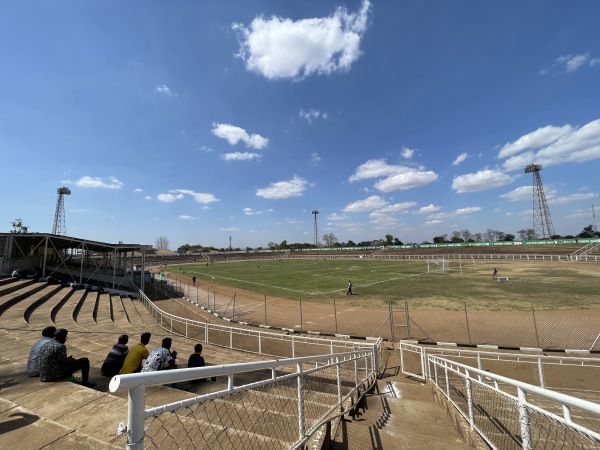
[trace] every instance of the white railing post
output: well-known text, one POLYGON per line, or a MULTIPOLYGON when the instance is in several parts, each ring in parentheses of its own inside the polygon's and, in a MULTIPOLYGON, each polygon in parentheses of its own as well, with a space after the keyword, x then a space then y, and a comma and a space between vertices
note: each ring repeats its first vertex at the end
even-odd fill
POLYGON ((292 340, 291 338, 292 346, 292 358, 296 357, 295 356, 295 338, 292 334, 292 340))
POLYGON ((448 399, 450 399, 450 392, 449 373, 447 361, 444 361, 444 366, 446 385, 446 394, 448 399))
POLYGON ((145 400, 145 388, 143 384, 141 384, 128 391, 128 411, 127 450, 142 450, 144 447, 144 437, 145 433, 144 426, 145 400))
POLYGON ((229 338, 229 348, 232 349, 233 349, 233 328, 230 328, 229 338))
POLYGON ((541 357, 539 357, 538 360, 538 368, 540 383, 540 387, 545 388, 545 384, 544 373, 543 365, 541 357))
POLYGON ((473 401, 472 384, 470 374, 468 370, 465 373, 465 384, 467 396, 469 423, 472 431, 474 428, 474 408, 473 401))
POLYGON ((258 333, 258 350, 259 355, 262 355, 262 333, 260 330, 258 333))
POLYGON ((205 325, 205 338, 204 342, 207 344, 209 342, 208 337, 208 324, 207 322, 203 325, 205 325))
POLYGON ((297 366, 298 376, 297 388, 298 400, 298 435, 300 440, 302 440, 305 434, 305 419, 304 415, 305 411, 304 402, 304 378, 302 368, 302 364, 298 362, 297 366))
MULTIPOLYGON (((338 357, 335 358, 336 368, 337 389, 338 393, 338 403, 340 406, 340 412, 342 409, 343 398, 342 389, 342 377, 340 361, 338 357)), ((356 364, 356 359, 355 362, 356 364)))
POLYGON ((531 437, 530 420, 529 413, 526 406, 527 398, 527 394, 522 388, 518 387, 517 389, 518 393, 519 413, 519 418, 522 441, 522 450, 531 450, 533 449, 531 437))

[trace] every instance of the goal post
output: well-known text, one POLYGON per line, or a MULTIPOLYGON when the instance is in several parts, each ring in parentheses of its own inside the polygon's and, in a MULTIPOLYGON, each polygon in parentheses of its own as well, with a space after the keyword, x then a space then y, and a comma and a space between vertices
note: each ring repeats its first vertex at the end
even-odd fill
POLYGON ((445 259, 428 259, 427 262, 427 271, 428 273, 446 271, 450 269, 449 265, 449 261, 445 259))

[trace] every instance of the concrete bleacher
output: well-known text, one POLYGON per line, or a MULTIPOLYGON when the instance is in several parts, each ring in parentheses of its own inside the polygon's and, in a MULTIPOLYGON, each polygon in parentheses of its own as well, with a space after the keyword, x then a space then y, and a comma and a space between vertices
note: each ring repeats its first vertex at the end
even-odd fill
MULTIPOLYGON (((22 296, 0 312, 0 448, 38 449, 125 448, 125 437, 116 435, 118 424, 127 420, 127 393, 112 394, 108 392, 109 379, 101 376, 100 366, 119 335, 125 333, 130 336, 129 346, 137 343, 141 333, 148 331, 153 333, 149 348, 155 348, 168 333, 160 327, 140 303, 130 298, 39 283, 20 283, 0 281, 0 306, 17 292, 22 296), (99 383, 95 389, 88 389, 70 382, 45 383, 26 375, 25 368, 30 347, 40 338, 41 329, 51 324, 69 329, 68 352, 75 357, 88 357, 91 363, 90 380, 99 383)), ((430 387, 398 375, 397 350, 390 353, 387 369, 378 391, 370 394, 371 399, 359 415, 341 422, 337 447, 350 449, 375 448, 389 449, 402 448, 405 442, 422 443, 412 448, 469 448, 461 431, 452 422, 449 415, 436 403, 430 387), (364 442, 365 434, 377 437, 377 442, 364 442), (426 429, 435 423, 435 431, 426 429)), ((146 406, 155 406, 226 388, 226 380, 218 379, 216 383, 201 383, 188 392, 161 386, 146 388, 146 406)), ((205 344, 203 353, 208 363, 219 364, 254 361, 267 358, 205 344)), ((199 320, 218 320, 213 316, 182 299, 165 300, 160 307, 199 320)), ((269 428, 249 417, 252 433, 244 432, 249 443, 255 438, 258 443, 268 439, 274 445, 279 443, 277 436, 269 436, 269 428)), ((178 361, 184 365, 196 341, 173 335, 174 347, 178 352, 178 361)), ((244 402, 261 410, 268 408, 269 396, 255 392, 246 392, 244 402)), ((205 418, 206 433, 219 427, 236 427, 236 422, 216 425, 205 418)), ((274 409, 272 420, 289 420, 289 414, 274 409)), ((248 374, 235 381, 239 384, 253 380, 262 374, 248 374)), ((236 407, 225 400, 218 400, 226 407, 236 407)))

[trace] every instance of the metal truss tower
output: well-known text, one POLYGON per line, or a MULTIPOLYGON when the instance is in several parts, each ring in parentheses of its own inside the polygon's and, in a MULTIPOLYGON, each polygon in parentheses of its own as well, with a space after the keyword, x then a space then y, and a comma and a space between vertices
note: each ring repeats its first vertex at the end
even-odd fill
POLYGON ((544 192, 540 172, 542 169, 542 165, 538 164, 530 164, 524 168, 525 173, 533 173, 533 229, 536 238, 550 239, 555 235, 551 218, 544 192))
POLYGON ((65 213, 64 206, 64 195, 71 195, 71 190, 66 187, 62 187, 57 189, 57 193, 58 195, 53 227, 52 234, 59 235, 66 235, 65 213))
POLYGON ((319 213, 319 211, 317 210, 313 210, 312 213, 314 216, 314 246, 317 247, 319 246, 319 240, 318 229, 317 216, 319 213))

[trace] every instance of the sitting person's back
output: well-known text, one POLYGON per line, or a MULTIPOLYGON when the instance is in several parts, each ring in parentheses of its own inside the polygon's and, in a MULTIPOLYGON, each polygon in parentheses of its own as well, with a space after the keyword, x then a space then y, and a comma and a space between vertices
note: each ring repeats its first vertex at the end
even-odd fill
POLYGON ((120 368, 119 374, 123 374, 136 373, 140 371, 142 366, 142 361, 148 357, 149 353, 146 346, 149 342, 151 337, 150 333, 146 332, 141 335, 141 342, 131 348, 126 356, 121 369, 120 368))
MULTIPOLYGON (((188 368, 196 368, 205 366, 205 361, 202 355, 202 344, 196 344, 194 348, 195 353, 190 356, 188 360, 188 368)), ((194 384, 202 382, 206 380, 204 377, 203 379, 191 380, 191 383, 195 383, 194 384)), ((210 381, 216 381, 216 377, 212 377, 210 381)))
POLYGON ((176 369, 175 359, 177 355, 176 351, 171 352, 170 350, 172 342, 171 338, 164 338, 162 341, 162 346, 156 348, 151 351, 140 372, 150 372, 168 369, 176 369))
POLYGON ((111 377, 119 374, 129 350, 126 344, 128 343, 128 335, 121 335, 118 340, 118 341, 112 348, 108 354, 101 368, 102 376, 111 377))
POLYGON ((27 372, 28 376, 33 377, 39 376, 39 360, 38 358, 41 347, 45 344, 49 342, 54 342, 54 333, 56 332, 56 328, 54 326, 50 326, 45 328, 42 332, 42 338, 35 343, 31 348, 27 364, 27 372))

